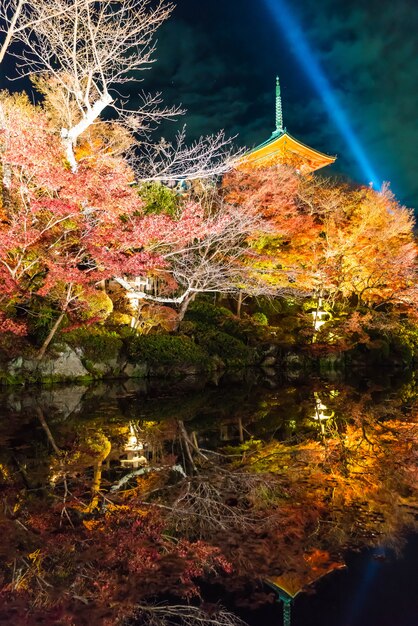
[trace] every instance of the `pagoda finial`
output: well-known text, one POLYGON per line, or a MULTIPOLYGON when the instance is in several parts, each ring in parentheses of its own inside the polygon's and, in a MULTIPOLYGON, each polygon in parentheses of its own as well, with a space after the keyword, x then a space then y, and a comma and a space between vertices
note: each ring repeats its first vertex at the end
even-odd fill
POLYGON ((280 77, 276 76, 276 126, 275 133, 279 134, 283 132, 283 118, 282 109, 281 94, 279 78, 280 77))

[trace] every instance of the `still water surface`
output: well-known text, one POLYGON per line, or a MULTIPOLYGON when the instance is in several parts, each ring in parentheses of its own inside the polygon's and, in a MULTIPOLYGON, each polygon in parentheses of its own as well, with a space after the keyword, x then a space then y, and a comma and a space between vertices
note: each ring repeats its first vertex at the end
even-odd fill
MULTIPOLYGON (((418 626, 418 540, 416 535, 418 510, 418 386, 413 375, 393 381, 390 377, 346 383, 319 380, 286 381, 249 374, 245 380, 229 378, 216 383, 189 378, 177 383, 130 381, 95 385, 3 390, 0 394, 1 472, 5 506, 2 521, 8 546, 1 551, 8 597, 0 623, 19 623, 24 605, 27 623, 84 624, 74 605, 91 606, 104 591, 92 593, 90 581, 85 590, 75 571, 89 572, 96 557, 90 554, 88 564, 76 544, 72 563, 58 569, 55 542, 65 541, 65 533, 97 532, 97 519, 117 508, 119 520, 142 501, 146 511, 157 509, 165 518, 164 536, 214 546, 229 565, 206 576, 201 591, 206 601, 219 601, 253 625, 284 623, 282 599, 289 602, 288 623, 298 626, 418 626), (55 615, 51 608, 72 589, 71 607, 55 615), (45 517, 48 507, 54 510, 55 517, 45 517)), ((201 571, 196 569, 172 584, 144 587, 141 598, 177 597, 201 571)), ((110 581, 125 559, 135 561, 117 535, 120 562, 95 541, 92 549, 100 552, 100 567, 109 562, 110 581)), ((90 623, 116 624, 119 608, 110 609, 106 615, 98 612, 90 623)), ((113 599, 100 601, 113 608, 120 601, 113 599)), ((114 526, 100 536, 115 537, 114 526)), ((130 568, 118 582, 136 573, 130 568)), ((206 558, 196 552, 190 559, 206 558)))

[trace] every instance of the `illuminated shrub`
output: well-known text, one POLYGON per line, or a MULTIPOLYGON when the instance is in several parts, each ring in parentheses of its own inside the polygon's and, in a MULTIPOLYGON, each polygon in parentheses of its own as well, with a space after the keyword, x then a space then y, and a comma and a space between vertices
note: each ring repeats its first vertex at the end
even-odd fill
POLYGON ((63 335, 64 341, 74 348, 81 348, 85 357, 93 362, 115 360, 122 349, 123 343, 120 337, 116 332, 107 330, 108 329, 97 327, 88 327, 73 330, 63 335))
POLYGON ((139 335, 130 337, 126 343, 128 355, 133 361, 144 361, 151 364, 164 364, 168 365, 177 364, 201 364, 205 366, 208 362, 208 356, 206 352, 191 339, 185 336, 178 336, 154 334, 155 335, 139 335))
POLYGON ((217 306, 205 301, 199 301, 191 304, 189 307, 187 314, 187 319, 194 322, 197 322, 211 326, 214 325, 219 325, 224 323, 226 319, 230 319, 234 317, 231 311, 224 307, 217 306))
POLYGON ((267 326, 268 324, 268 319, 266 315, 264 313, 260 312, 255 312, 251 317, 254 322, 258 324, 263 326, 267 326))
POLYGON ((255 363, 255 351, 246 345, 240 340, 224 332, 215 330, 209 330, 198 335, 197 342, 211 355, 220 357, 228 366, 237 367, 243 367, 255 363))

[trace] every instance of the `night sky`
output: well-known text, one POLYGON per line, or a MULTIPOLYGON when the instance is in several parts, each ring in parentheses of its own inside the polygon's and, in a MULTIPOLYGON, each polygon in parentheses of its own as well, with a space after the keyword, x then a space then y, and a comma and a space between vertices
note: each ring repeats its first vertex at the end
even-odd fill
MULTIPOLYGON (((186 122, 189 139, 224 128, 228 135, 237 135, 238 145, 251 147, 268 138, 274 129, 274 87, 276 74, 280 75, 284 113, 284 124, 292 135, 311 146, 327 153, 338 155, 337 163, 323 172, 342 173, 360 183, 368 183, 367 175, 358 164, 294 52, 268 7, 268 0, 179 0, 173 16, 160 30, 155 64, 142 85, 146 88, 163 90, 165 102, 182 103, 189 113, 178 124, 186 122)), ((289 0, 288 6, 301 27, 315 58, 321 66, 358 139, 380 180, 389 181, 398 198, 409 206, 418 208, 417 146, 418 142, 418 5, 416 0, 289 0)), ((282 0, 269 0, 279 8, 282 0)))
MULTIPOLYGON (((281 80, 285 127, 292 135, 316 149, 338 156, 336 164, 323 170, 324 174, 343 174, 362 184, 368 184, 371 178, 359 164, 324 103, 322 94, 315 90, 309 77, 313 73, 303 69, 297 54, 298 42, 289 42, 279 24, 283 0, 178 0, 172 18, 159 30, 155 64, 145 75, 145 81, 132 87, 131 103, 134 107, 135 92, 161 90, 166 103, 181 103, 189 112, 177 122, 177 128, 186 123, 189 140, 223 129, 227 135, 238 135, 236 143, 240 146, 252 147, 268 138, 274 129, 274 94, 276 73, 281 80), (272 19, 272 7, 276 9, 276 20, 272 19)), ((418 142, 418 0, 287 0, 288 6, 302 33, 312 53, 303 55, 308 67, 313 59, 319 63, 352 127, 353 134, 363 149, 380 181, 390 181, 393 191, 402 202, 418 210, 417 146, 418 142)), ((0 85, 17 88, 20 83, 7 84, 4 74, 12 73, 9 61, 4 64, 0 85)), ((156 137, 174 134, 175 123, 161 128, 156 137)))

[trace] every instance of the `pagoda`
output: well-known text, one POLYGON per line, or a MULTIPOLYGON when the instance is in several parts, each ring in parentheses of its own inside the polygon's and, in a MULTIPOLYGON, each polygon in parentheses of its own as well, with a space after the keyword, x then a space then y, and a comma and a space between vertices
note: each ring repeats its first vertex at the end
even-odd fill
POLYGON ((239 168, 258 168, 267 167, 281 163, 289 165, 295 168, 300 174, 307 174, 331 164, 336 160, 336 156, 330 156, 309 147, 289 134, 283 124, 283 119, 280 84, 278 76, 276 78, 276 128, 269 139, 259 145, 244 155, 239 164, 239 168))

